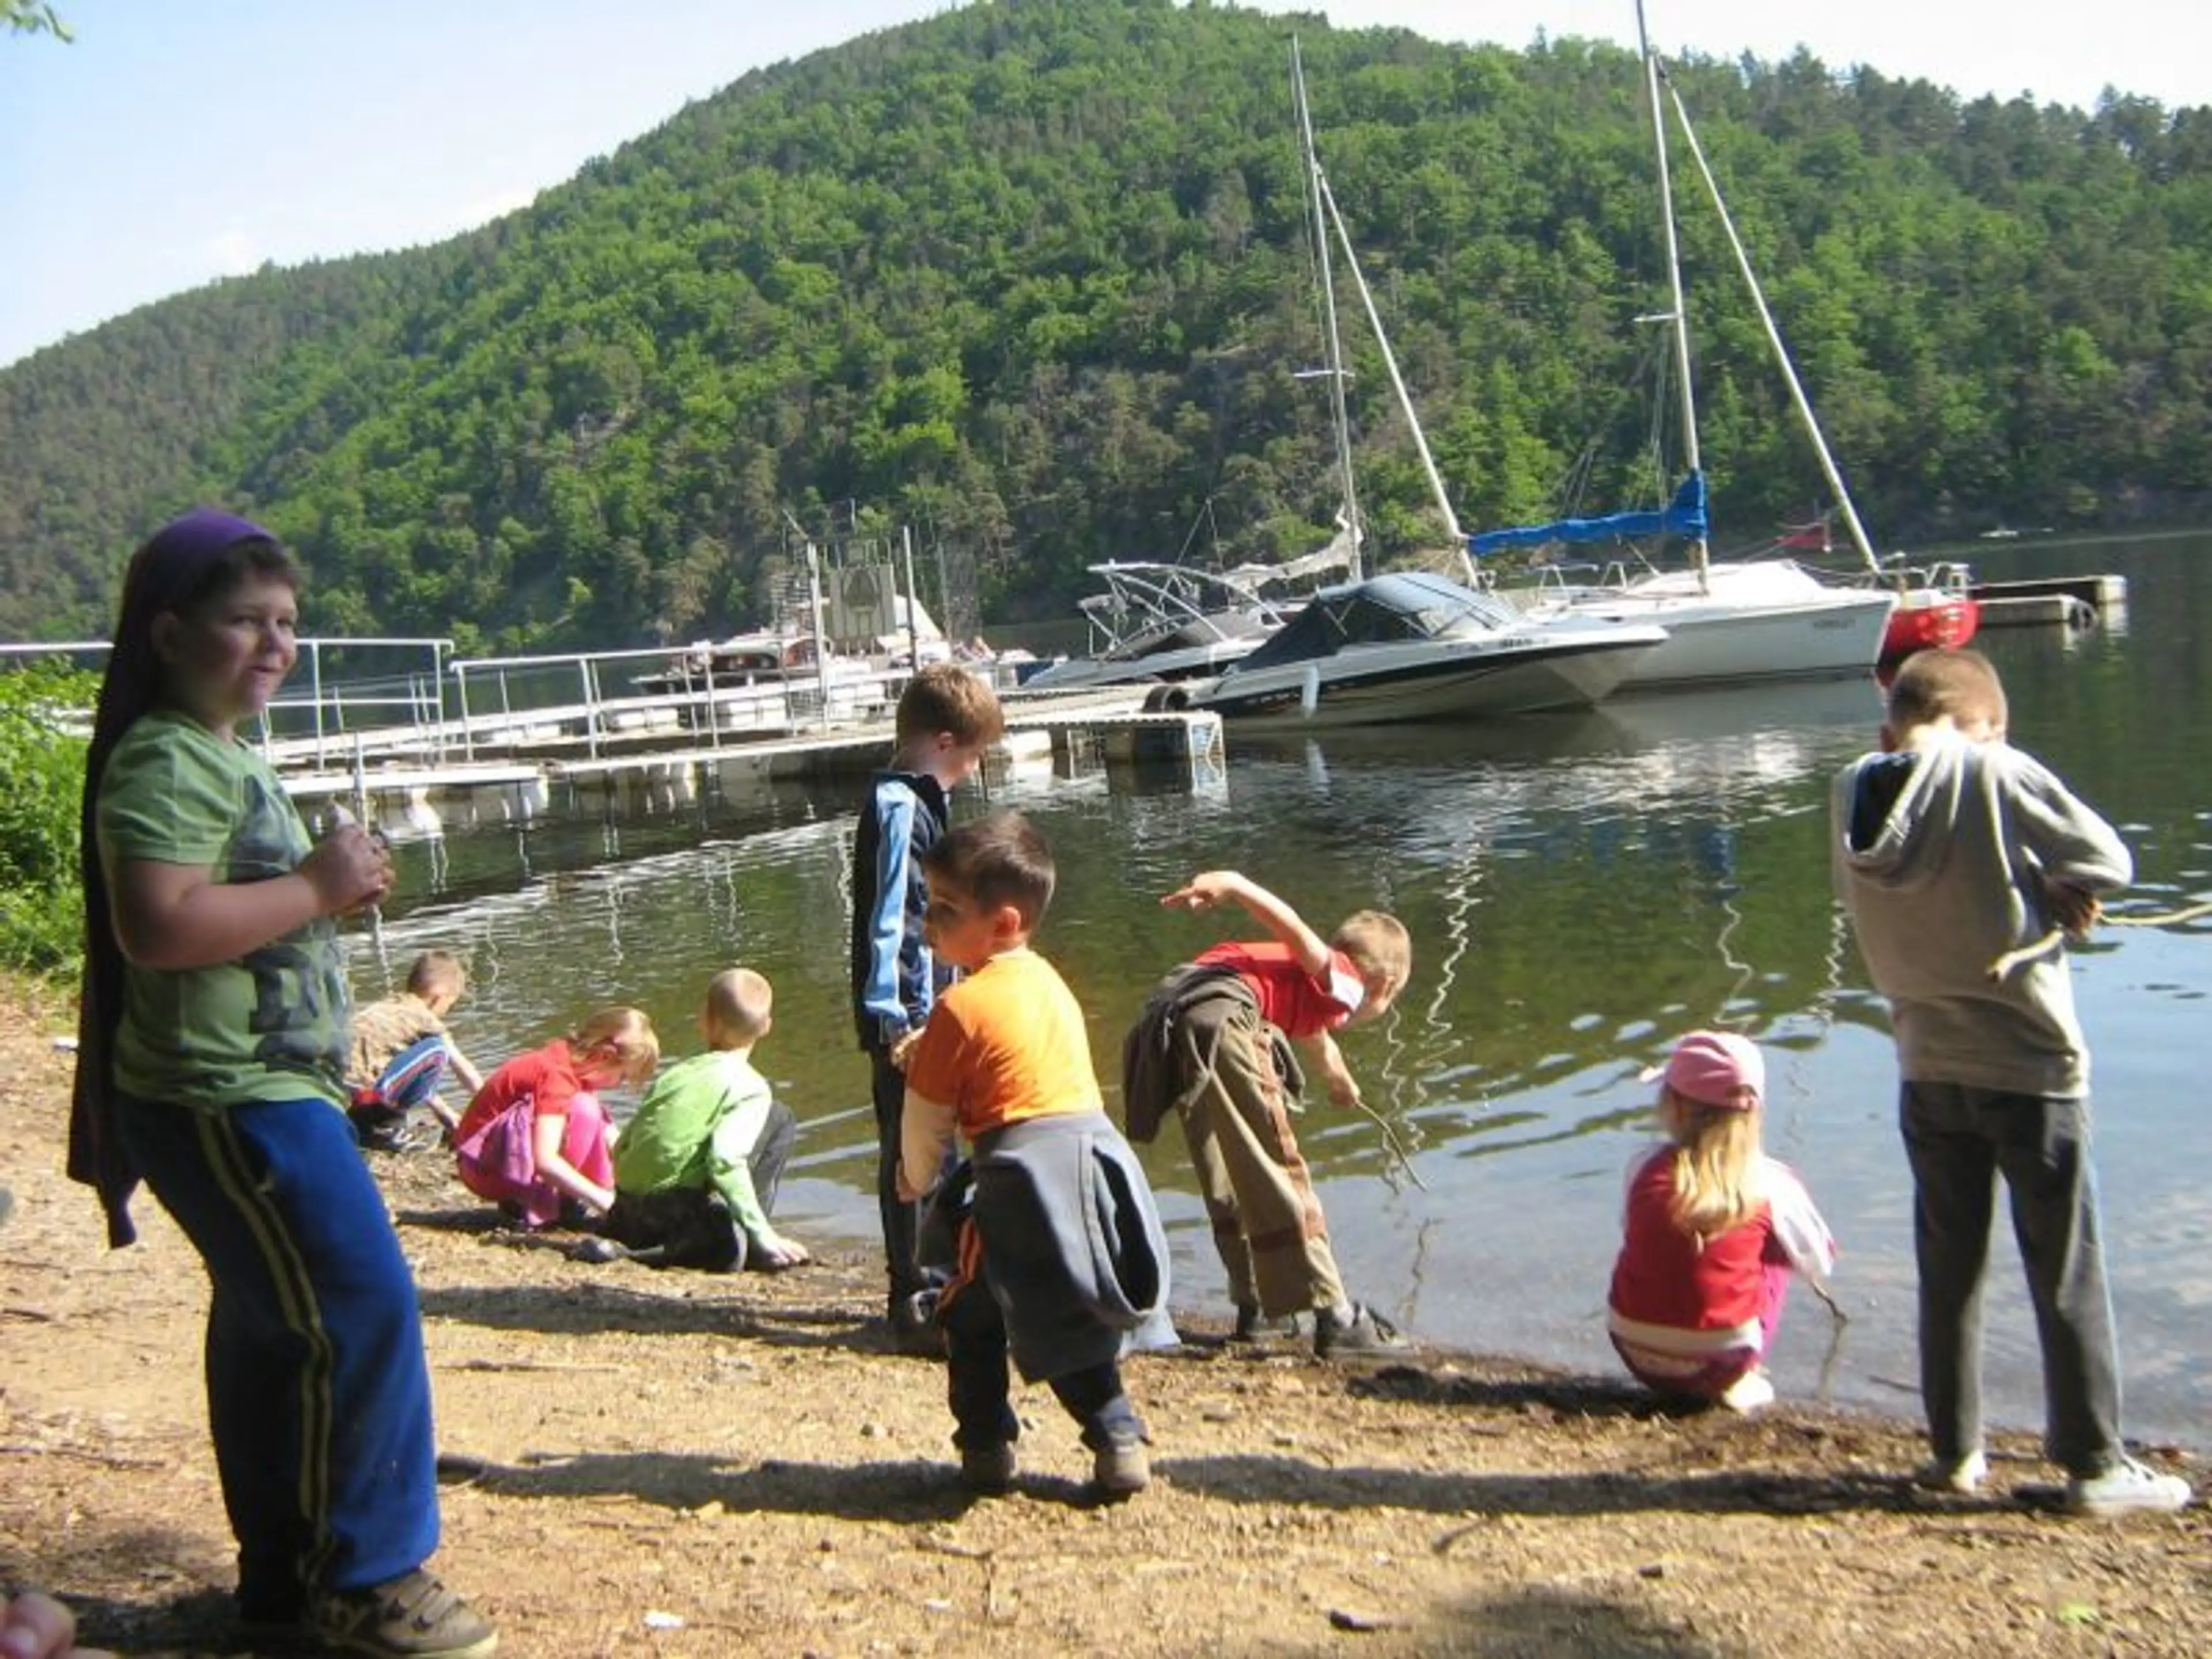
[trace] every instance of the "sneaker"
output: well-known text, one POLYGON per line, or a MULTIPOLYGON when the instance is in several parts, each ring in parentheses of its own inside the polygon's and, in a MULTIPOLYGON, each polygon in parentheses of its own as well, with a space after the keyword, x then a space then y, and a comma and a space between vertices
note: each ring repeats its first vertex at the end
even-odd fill
POLYGON ((1741 1374, 1719 1395, 1719 1402, 1728 1409, 1743 1414, 1749 1414, 1772 1404, 1776 1397, 1773 1385, 1763 1370, 1755 1368, 1741 1374))
POLYGON ((326 1592, 315 1599, 309 1615, 312 1632, 325 1648, 337 1652, 376 1656, 383 1659, 482 1659, 495 1653, 499 1642, 495 1628, 425 1570, 418 1569, 382 1585, 358 1590, 326 1592))
POLYGON ((1094 1452, 1093 1486, 1109 1498, 1126 1498, 1145 1489, 1150 1483, 1149 1457, 1142 1442, 1133 1440, 1126 1443, 1111 1445, 1094 1452))
POLYGON ((1003 1495, 1013 1490, 1018 1467, 1017 1450, 1012 1443, 995 1442, 962 1450, 960 1466, 960 1481, 970 1492, 988 1496, 1003 1495))
POLYGON ((1985 1454, 1978 1448, 1955 1458, 1934 1457, 1921 1465, 1912 1474, 1913 1485, 1925 1490, 1972 1497, 1979 1492, 1989 1471, 1985 1454))
POLYGON ((1315 1352, 1322 1358, 1382 1357, 1403 1354, 1408 1347, 1407 1341, 1387 1320, 1364 1305, 1355 1305, 1351 1321, 1340 1322, 1328 1310, 1316 1315, 1315 1352))
POLYGON ((2139 1512, 2172 1513, 2187 1506, 2192 1495, 2187 1482, 2177 1476, 2161 1474, 2130 1457, 2120 1456, 2098 1476, 2069 1478, 2065 1491, 2065 1508, 2073 1514, 2092 1516, 2111 1516, 2139 1512))
POLYGON ((934 1319, 939 1291, 934 1287, 903 1294, 893 1293, 888 1304, 887 1319, 896 1347, 902 1353, 939 1358, 947 1352, 945 1334, 934 1319))
POLYGON ((1305 1327, 1302 1316, 1295 1313, 1275 1318, 1268 1318, 1255 1306, 1239 1304, 1236 1310, 1235 1322, 1229 1340, 1235 1342, 1248 1343, 1295 1337, 1304 1334, 1305 1327))

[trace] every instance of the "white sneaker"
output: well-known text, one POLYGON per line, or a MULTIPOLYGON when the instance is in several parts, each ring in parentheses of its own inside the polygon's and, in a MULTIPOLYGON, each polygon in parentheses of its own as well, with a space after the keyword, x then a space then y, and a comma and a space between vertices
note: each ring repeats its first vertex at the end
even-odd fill
POLYGON ((2111 1516, 2139 1512, 2170 1513, 2181 1510, 2191 1502, 2191 1489, 2182 1478, 2158 1473, 2130 1457, 2121 1456, 2099 1476, 2070 1478, 2066 1487, 2065 1506, 2070 1513, 2092 1516, 2111 1516))
POLYGON ((1730 1410, 1747 1415, 1772 1404, 1776 1396, 1772 1383, 1762 1370, 1753 1369, 1738 1377, 1719 1396, 1720 1403, 1730 1410))
POLYGON ((1912 1475, 1913 1483, 1922 1489, 1970 1496, 1978 1492, 1988 1474, 1985 1453, 1978 1448, 1956 1459, 1933 1458, 1921 1465, 1912 1475))

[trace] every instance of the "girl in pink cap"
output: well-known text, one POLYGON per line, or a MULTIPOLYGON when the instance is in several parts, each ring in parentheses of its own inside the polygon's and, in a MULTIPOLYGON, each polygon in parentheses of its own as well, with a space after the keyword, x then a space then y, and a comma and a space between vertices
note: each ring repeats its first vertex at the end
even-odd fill
POLYGON ((1821 1285, 1833 1268, 1837 1247, 1796 1174, 1760 1150, 1764 1063, 1756 1045, 1735 1033, 1700 1030, 1680 1038, 1665 1066, 1656 1112, 1668 1142, 1632 1163, 1627 1180, 1624 1240, 1611 1282, 1607 1327, 1614 1346, 1633 1374, 1658 1394, 1717 1401, 1747 1413, 1771 1403, 1775 1393, 1763 1367, 1794 1269, 1821 1285))

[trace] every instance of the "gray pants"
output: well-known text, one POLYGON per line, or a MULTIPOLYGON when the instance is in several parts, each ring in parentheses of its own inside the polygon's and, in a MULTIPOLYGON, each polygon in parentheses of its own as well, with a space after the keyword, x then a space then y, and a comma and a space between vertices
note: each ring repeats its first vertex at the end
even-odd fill
POLYGON ((2054 1099, 1950 1085, 1907 1081, 1900 1091, 1900 1123, 1914 1178, 1921 1381, 1932 1450, 1940 1460, 1955 1460, 1982 1445, 1981 1369, 1982 1303, 1998 1176, 2008 1188, 2014 1226, 2037 1322, 2045 1388, 2045 1452, 2075 1476, 2100 1474, 2120 1455, 2118 1358, 2100 1240, 2087 1101, 2054 1099))

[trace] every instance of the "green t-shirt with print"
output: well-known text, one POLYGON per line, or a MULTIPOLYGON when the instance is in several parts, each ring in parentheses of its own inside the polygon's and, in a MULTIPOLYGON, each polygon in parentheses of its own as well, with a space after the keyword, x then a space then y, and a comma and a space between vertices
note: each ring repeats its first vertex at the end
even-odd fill
MULTIPOLYGON (((343 1103, 348 1012, 342 957, 334 922, 326 916, 223 963, 185 970, 126 965, 124 1011, 114 1043, 114 1076, 119 1091, 138 1098, 208 1107, 320 1096, 343 1103)), ((219 738, 187 716, 162 711, 140 718, 118 744, 103 774, 97 805, 98 850, 112 887, 121 863, 139 860, 207 868, 219 883, 245 883, 279 878, 294 871, 312 848, 307 829, 273 771, 244 744, 219 738)))

